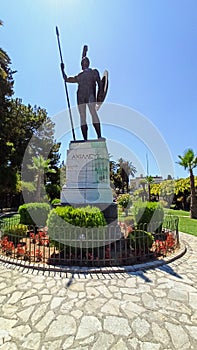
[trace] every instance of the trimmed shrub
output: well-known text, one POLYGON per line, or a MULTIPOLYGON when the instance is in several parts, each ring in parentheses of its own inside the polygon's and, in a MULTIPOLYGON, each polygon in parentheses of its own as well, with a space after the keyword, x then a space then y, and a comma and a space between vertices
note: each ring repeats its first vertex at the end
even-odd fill
POLYGON ((20 221, 21 224, 32 225, 40 226, 44 226, 46 225, 46 221, 48 217, 48 215, 51 209, 50 205, 47 203, 26 203, 28 204, 24 204, 19 207, 20 221))
POLYGON ((128 239, 130 240, 130 244, 134 251, 141 254, 145 253, 147 254, 152 246, 154 239, 153 235, 149 232, 148 232, 141 230, 134 230, 129 234, 128 239))
POLYGON ((56 198, 51 201, 51 205, 54 206, 61 203, 61 202, 59 198, 56 198))
POLYGON ((54 212, 65 221, 72 225, 80 227, 97 227, 106 225, 106 222, 103 213, 96 207, 91 207, 89 206, 85 207, 75 208, 71 206, 61 206, 63 207, 58 207, 52 210, 49 216, 49 220, 50 222, 50 218, 53 213, 54 212))
MULTIPOLYGON (((80 246, 83 247, 93 246, 95 241, 95 245, 98 239, 102 245, 105 237, 106 227, 105 228, 106 222, 103 213, 97 207, 93 207, 87 206, 88 207, 75 208, 71 206, 66 206, 64 207, 57 207, 52 209, 48 217, 47 223, 49 236, 54 240, 64 244, 67 244, 71 246, 77 246, 80 240, 80 246)), ((60 244, 58 242, 56 246, 60 244)))
POLYGON ((162 206, 159 202, 139 202, 134 205, 134 206, 133 210, 134 218, 138 228, 147 231, 151 230, 152 231, 160 231, 162 227, 162 224, 164 216, 164 210, 162 206))

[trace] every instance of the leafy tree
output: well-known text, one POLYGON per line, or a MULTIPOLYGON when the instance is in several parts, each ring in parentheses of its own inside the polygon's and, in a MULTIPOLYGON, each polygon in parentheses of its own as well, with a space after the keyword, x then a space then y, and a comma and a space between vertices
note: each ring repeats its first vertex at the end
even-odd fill
MULTIPOLYGON (((10 166, 9 159, 9 155, 11 151, 13 146, 8 137, 11 125, 7 126, 7 120, 8 110, 10 103, 10 99, 13 93, 13 86, 14 82, 13 77, 14 71, 10 69, 11 61, 7 53, 0 47, 0 197, 1 207, 5 207, 6 203, 10 203, 10 196, 8 192, 8 188, 16 194, 18 183, 18 173, 10 166)), ((3 23, 0 19, 0 27, 3 23)))
POLYGON ((143 203, 145 199, 144 192, 143 188, 141 188, 143 187, 139 188, 133 192, 131 198, 132 196, 132 201, 135 202, 142 201, 143 203))
MULTIPOLYGON (((110 160, 109 164, 110 172, 110 182, 111 186, 114 190, 116 193, 117 188, 120 188, 121 184, 121 180, 120 175, 118 180, 117 178, 117 163, 114 161, 110 160)), ((109 154, 109 158, 111 157, 109 154)))
MULTIPOLYGON (((15 193, 21 191, 21 180, 20 175, 21 171, 21 167, 23 167, 23 171, 26 175, 25 181, 28 181, 28 176, 30 176, 28 187, 33 189, 33 183, 30 187, 31 175, 29 171, 28 165, 32 165, 31 162, 32 157, 37 157, 41 154, 46 159, 50 158, 51 166, 57 170, 59 158, 58 152, 60 146, 56 144, 54 138, 54 125, 48 116, 46 110, 36 106, 26 106, 23 104, 21 99, 12 99, 14 82, 13 77, 14 71, 10 69, 11 62, 10 58, 4 50, 0 48, 0 189, 2 190, 0 193, 0 200, 3 204, 5 198, 11 197, 15 193)), ((50 183, 57 182, 58 175, 55 177, 50 179, 50 183)), ((0 19, 0 26, 2 25, 2 21, 0 19)))
POLYGON ((10 145, 12 145, 12 149, 9 155, 9 161, 12 166, 20 169, 21 165, 23 161, 24 155, 28 153, 28 157, 31 155, 36 156, 41 153, 44 156, 48 156, 49 152, 53 145, 54 125, 51 120, 47 115, 46 110, 36 106, 33 107, 30 105, 27 106, 23 104, 21 99, 16 99, 11 101, 7 122, 9 126, 10 130, 9 134, 7 135, 10 145))
MULTIPOLYGON (((12 88, 13 86, 13 79, 12 81, 11 74, 11 70, 9 69, 9 65, 11 62, 9 57, 5 51, 1 48, 0 49, 0 80, 2 97, 9 96, 11 96, 13 92, 12 88), (10 77, 11 79, 9 82, 10 77), (7 89, 3 89, 6 88, 7 86, 7 89), (10 83, 12 84, 9 84, 10 83)), ((3 23, 0 19, 0 26, 4 25, 3 24, 3 23)))
POLYGON ((123 210, 126 210, 127 215, 128 214, 128 210, 132 203, 131 197, 130 194, 126 193, 128 194, 123 194, 118 197, 118 203, 123 210))
POLYGON ((187 178, 181 178, 176 180, 175 183, 175 193, 178 197, 178 195, 183 195, 184 192, 188 192, 189 194, 190 190, 190 181, 189 177, 187 178))
MULTIPOLYGON (((45 177, 45 182, 49 182, 51 184, 59 185, 60 179, 60 174, 58 170, 58 164, 60 155, 58 154, 60 145, 55 142, 54 137, 54 124, 48 116, 46 110, 36 106, 32 107, 30 105, 26 106, 23 104, 21 99, 15 99, 10 101, 6 118, 7 126, 9 126, 9 131, 6 135, 6 140, 3 145, 7 147, 7 151, 1 154, 1 162, 0 169, 4 174, 9 168, 13 170, 11 171, 16 174, 21 172, 21 168, 22 166, 23 173, 22 178, 27 190, 32 193, 34 188, 33 183, 30 186, 30 182, 33 182, 32 175, 29 168, 32 164, 31 162, 32 158, 41 155, 46 159, 50 159, 51 168, 55 169, 58 175, 50 174, 55 177, 45 177)), ((5 188, 5 182, 7 178, 5 175, 4 177, 0 177, 0 187, 5 188)), ((17 183, 15 183, 15 187, 18 187, 17 183)), ((15 193, 11 190, 10 186, 10 192, 15 193)), ((8 192, 9 191, 8 187, 6 187, 8 192)))
POLYGON ((161 187, 161 183, 153 183, 151 186, 151 196, 155 198, 155 200, 159 200, 161 187))
MULTIPOLYGON (((49 153, 53 143, 53 130, 54 126, 50 119, 48 118, 45 110, 35 106, 32 108, 30 105, 26 106, 22 104, 22 100, 18 99, 14 100, 10 100, 5 114, 3 122, 4 126, 0 133, 0 141, 1 145, 0 150, 0 157, 1 161, 0 168, 0 172, 8 175, 0 178, 0 187, 5 188, 9 194, 14 193, 13 187, 17 188, 19 184, 15 181, 9 189, 6 185, 7 178, 11 171, 13 172, 13 180, 14 178, 14 174, 20 174, 22 163, 23 165, 23 173, 26 169, 26 176, 28 173, 27 165, 32 157, 37 155, 42 149, 44 154, 49 153), (23 158, 28 145, 30 145, 26 153, 26 160, 23 158), (30 144, 30 140, 34 140, 30 144)), ((15 175, 15 179, 19 180, 19 178, 15 175)), ((4 192, 4 196, 6 196, 5 191, 4 192)))
POLYGON ((190 194, 190 179, 188 178, 180 178, 182 179, 177 179, 175 182, 174 196, 174 200, 173 201, 177 209, 189 210, 189 204, 188 200, 187 200, 190 194))
MULTIPOLYGON (((114 161, 110 160, 109 164, 110 170, 110 183, 112 190, 113 188, 114 195, 119 195, 122 184, 122 181, 121 176, 118 171, 118 163, 114 161)), ((109 158, 111 157, 109 154, 109 158)))
POLYGON ((8 110, 10 103, 10 97, 12 96, 13 92, 13 85, 14 83, 12 75, 14 73, 10 68, 11 61, 9 57, 5 51, 1 48, 0 49, 0 157, 1 163, 0 161, 1 166, 5 164, 7 165, 8 157, 7 155, 10 153, 11 146, 12 146, 9 142, 8 134, 9 134, 11 124, 8 125, 7 122, 8 114, 8 110))
POLYGON ((160 188, 160 196, 164 198, 162 199, 168 203, 168 205, 169 207, 171 203, 172 205, 174 195, 175 187, 175 181, 173 180, 166 180, 162 182, 161 181, 160 188))
POLYGON ((179 155, 178 156, 180 160, 178 163, 180 165, 184 167, 184 169, 188 170, 190 175, 190 187, 191 193, 190 212, 190 217, 194 219, 197 219, 197 202, 195 188, 194 177, 193 170, 197 165, 197 157, 192 149, 189 149, 184 152, 183 156, 179 155))
POLYGON ((146 181, 148 185, 148 199, 149 203, 151 200, 151 184, 152 184, 154 180, 152 176, 148 175, 146 177, 146 181))
POLYGON ((126 186, 126 191, 128 194, 129 190, 129 176, 131 175, 133 178, 137 171, 134 165, 130 161, 126 161, 122 158, 121 157, 118 161, 119 169, 118 171, 121 176, 122 182, 122 193, 124 193, 126 186))
POLYGON ((136 169, 132 163, 133 162, 126 161, 121 158, 117 161, 119 162, 111 161, 110 162, 110 177, 111 185, 114 189, 117 194, 120 194, 120 192, 124 193, 125 191, 125 186, 126 188, 126 192, 130 191, 129 190, 129 175, 134 176, 136 169))
MULTIPOLYGON (((113 181, 114 174, 117 172, 117 163, 114 161, 110 160, 109 164, 110 172, 110 180, 113 181)), ((110 155, 109 156, 110 158, 110 155)))
POLYGON ((139 182, 142 188, 142 191, 139 193, 141 193, 142 201, 145 202, 143 201, 147 200, 148 194, 147 196, 146 186, 147 182, 146 178, 142 179, 141 178, 140 182, 139 182))
POLYGON ((1 62, 0 67, 0 76, 2 80, 1 83, 4 81, 5 82, 7 77, 7 73, 5 67, 6 63, 9 63, 9 58, 8 56, 2 48, 0 48, 0 64, 1 62))
POLYGON ((32 139, 27 148, 23 160, 23 170, 22 174, 23 186, 23 191, 24 195, 28 201, 40 201, 41 193, 41 183, 44 183, 46 187, 46 191, 49 198, 51 200, 55 198, 59 198, 60 194, 60 174, 59 161, 60 155, 59 153, 60 143, 55 143, 55 140, 53 140, 53 133, 50 132, 53 130, 54 125, 47 122, 47 123, 44 122, 41 128, 36 131, 36 135, 33 135, 32 139), (33 187, 29 185, 36 180, 37 188, 35 197, 31 198, 31 194, 36 191, 33 187))

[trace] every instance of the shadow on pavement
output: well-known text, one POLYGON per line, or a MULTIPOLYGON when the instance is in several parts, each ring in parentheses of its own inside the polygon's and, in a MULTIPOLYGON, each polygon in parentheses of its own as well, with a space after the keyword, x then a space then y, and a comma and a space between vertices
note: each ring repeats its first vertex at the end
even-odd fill
POLYGON ((173 270, 172 267, 171 267, 167 264, 165 264, 157 268, 160 270, 167 273, 180 279, 182 279, 182 277, 173 270))
POLYGON ((127 274, 130 275, 137 276, 141 278, 146 282, 149 283, 153 281, 148 277, 145 275, 147 271, 150 271, 154 269, 154 270, 158 269, 177 278, 182 279, 182 276, 181 276, 174 271, 172 267, 165 263, 167 262, 160 260, 161 264, 161 265, 152 266, 149 268, 145 268, 141 270, 132 272, 132 271, 129 272, 128 270, 127 274))

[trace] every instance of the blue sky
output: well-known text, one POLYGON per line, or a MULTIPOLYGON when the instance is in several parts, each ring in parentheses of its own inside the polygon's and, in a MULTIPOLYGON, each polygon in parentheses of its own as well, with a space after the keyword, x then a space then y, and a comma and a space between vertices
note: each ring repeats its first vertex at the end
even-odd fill
MULTIPOLYGON (((174 168, 173 177, 187 177, 188 173, 176 164, 178 154, 182 155, 185 149, 190 148, 197 152, 197 50, 196 46, 197 30, 197 2, 192 0, 57 0, 1 0, 1 8, 0 19, 4 22, 4 26, 0 29, 0 46, 10 55, 13 70, 17 70, 15 76, 15 97, 22 98, 24 104, 38 105, 46 109, 50 117, 56 116, 67 107, 64 88, 59 66, 60 61, 55 31, 56 24, 59 29, 63 55, 67 74, 74 75, 80 71, 80 62, 83 45, 87 44, 89 48, 88 54, 92 67, 96 67, 101 74, 106 68, 109 72, 109 89, 105 104, 113 104, 113 108, 108 110, 112 114, 116 105, 121 106, 125 109, 137 111, 136 118, 143 116, 158 133, 161 138, 161 159, 157 160, 158 156, 153 149, 160 148, 159 140, 156 148, 154 144, 156 137, 152 137, 153 129, 149 130, 149 144, 145 143, 142 135, 132 134, 132 125, 122 131, 116 118, 121 120, 123 114, 118 107, 114 114, 114 125, 103 124, 103 134, 109 141, 109 150, 115 160, 121 156, 137 164, 138 173, 146 173, 146 162, 148 153, 150 175, 168 175, 161 171, 162 149, 163 142, 165 142, 167 151, 171 155, 174 168)), ((76 107, 76 85, 68 85, 71 105, 76 107)), ((69 131, 66 136, 61 139, 63 143, 62 154, 65 152, 72 137, 69 131)), ((101 122, 105 119, 105 106, 99 111, 101 122)), ((92 132, 90 127, 90 137, 96 137, 92 132)), ((145 121, 141 127, 145 127, 145 121)))

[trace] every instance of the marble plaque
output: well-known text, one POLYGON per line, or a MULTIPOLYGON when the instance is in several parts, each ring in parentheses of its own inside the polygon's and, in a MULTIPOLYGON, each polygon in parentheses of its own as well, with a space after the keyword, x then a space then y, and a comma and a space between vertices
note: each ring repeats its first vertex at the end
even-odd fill
POLYGON ((105 139, 100 140, 82 141, 71 141, 69 145, 69 150, 67 151, 66 170, 66 183, 63 187, 61 193, 61 204, 89 204, 93 205, 97 203, 104 203, 109 204, 113 202, 112 191, 110 185, 109 158, 105 139))

